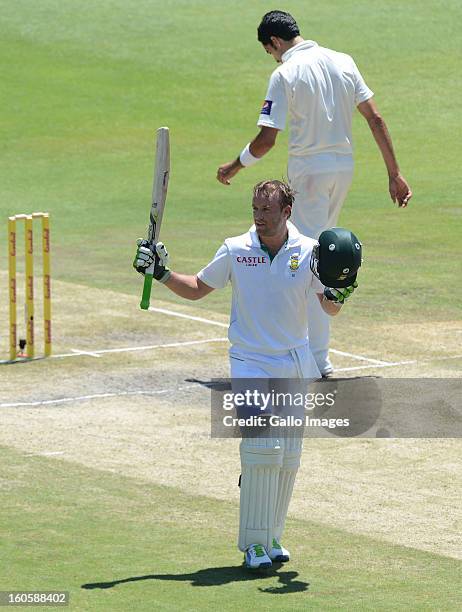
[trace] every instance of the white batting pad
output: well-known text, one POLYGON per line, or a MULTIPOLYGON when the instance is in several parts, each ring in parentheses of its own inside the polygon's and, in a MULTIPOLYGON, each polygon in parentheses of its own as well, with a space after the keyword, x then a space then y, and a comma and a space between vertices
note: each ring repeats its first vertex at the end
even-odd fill
POLYGON ((302 438, 289 438, 282 441, 284 445, 283 463, 279 473, 275 523, 274 536, 279 542, 282 536, 288 511, 289 504, 292 496, 296 475, 300 465, 300 460, 302 449, 302 438))
POLYGON ((272 547, 272 541, 274 534, 279 474, 283 461, 283 449, 278 440, 273 438, 261 439, 250 438, 241 440, 240 452, 242 473, 241 477, 240 500, 239 549, 243 552, 250 544, 261 544, 269 551, 272 547))

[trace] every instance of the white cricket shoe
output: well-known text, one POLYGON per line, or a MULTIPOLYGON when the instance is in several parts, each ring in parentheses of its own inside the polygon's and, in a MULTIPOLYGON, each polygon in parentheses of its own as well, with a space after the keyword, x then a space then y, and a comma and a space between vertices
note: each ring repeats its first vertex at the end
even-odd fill
POLYGON ((265 549, 262 545, 258 544, 254 544, 249 546, 246 550, 245 555, 245 563, 247 568, 252 569, 267 569, 272 566, 272 562, 265 549))
POLYGON ((290 561, 290 555, 289 551, 282 546, 274 537, 273 539, 272 548, 269 552, 269 556, 272 561, 278 562, 282 563, 290 561))

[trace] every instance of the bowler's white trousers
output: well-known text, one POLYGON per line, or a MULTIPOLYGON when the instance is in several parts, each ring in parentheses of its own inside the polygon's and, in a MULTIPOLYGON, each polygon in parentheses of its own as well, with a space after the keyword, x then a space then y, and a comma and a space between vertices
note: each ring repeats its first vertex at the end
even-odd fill
MULTIPOLYGON (((290 185, 296 192, 295 202, 292 211, 291 220, 300 232, 309 237, 317 239, 323 230, 336 226, 342 205, 345 200, 352 181, 353 173, 353 156, 328 153, 308 157, 289 157, 288 172, 290 185)), ((308 333, 311 351, 320 371, 324 374, 333 371, 328 354, 329 347, 330 325, 329 317, 322 309, 316 294, 312 291, 309 296, 308 303, 308 333)))

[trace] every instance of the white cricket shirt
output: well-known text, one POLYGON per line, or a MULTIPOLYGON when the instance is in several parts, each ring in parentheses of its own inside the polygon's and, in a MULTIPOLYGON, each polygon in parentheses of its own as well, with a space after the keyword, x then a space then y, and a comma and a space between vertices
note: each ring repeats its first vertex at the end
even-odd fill
POLYGON ((307 40, 297 44, 282 55, 282 63, 271 75, 266 96, 257 125, 272 127, 282 131, 285 127, 288 114, 290 123, 289 146, 289 156, 310 156, 320 154, 353 155, 351 126, 353 111, 357 105, 373 96, 373 92, 366 85, 354 61, 349 55, 318 46, 316 42, 307 40))
POLYGON ((197 274, 200 280, 214 289, 224 288, 230 281, 232 285, 232 305, 228 335, 231 345, 262 353, 280 353, 308 344, 307 296, 310 288, 322 294, 324 286, 312 273, 310 267, 310 257, 315 241, 300 234, 293 224, 288 222, 288 239, 271 262, 268 253, 262 248, 254 225, 243 235, 226 239, 211 262, 197 274))

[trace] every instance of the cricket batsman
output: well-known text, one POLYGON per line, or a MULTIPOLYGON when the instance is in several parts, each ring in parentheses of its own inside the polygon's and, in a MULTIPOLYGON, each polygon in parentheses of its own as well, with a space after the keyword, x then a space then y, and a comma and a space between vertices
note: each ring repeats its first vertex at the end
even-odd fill
MULTIPOLYGON (((133 265, 142 275, 154 263, 154 278, 183 298, 194 300, 202 298, 214 290, 223 288, 230 282, 232 286, 232 304, 228 336, 231 344, 229 352, 232 383, 248 378, 318 379, 321 375, 309 347, 307 303, 309 290, 314 290, 324 313, 336 316, 357 286, 356 277, 361 261, 361 246, 357 238, 347 230, 337 227, 322 233, 318 241, 301 235, 290 220, 295 194, 286 183, 276 180, 259 182, 253 189, 252 207, 254 224, 245 234, 226 239, 211 262, 195 275, 185 275, 168 269, 168 254, 164 244, 140 240, 133 265)), ((241 472, 239 536, 238 547, 245 555, 245 565, 251 569, 270 568, 273 561, 288 562, 291 553, 280 543, 302 451, 302 437, 280 438, 259 436, 242 439, 240 444, 241 472)))

